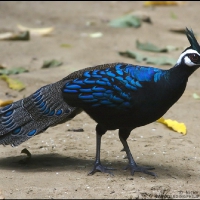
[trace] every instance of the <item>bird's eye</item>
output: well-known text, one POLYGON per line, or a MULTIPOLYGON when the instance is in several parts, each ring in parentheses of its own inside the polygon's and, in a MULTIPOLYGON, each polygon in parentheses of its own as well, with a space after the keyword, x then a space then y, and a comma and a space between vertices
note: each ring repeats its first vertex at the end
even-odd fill
POLYGON ((198 55, 194 53, 195 54, 189 54, 188 56, 193 63, 198 63, 198 62, 200 59, 199 55, 198 55))

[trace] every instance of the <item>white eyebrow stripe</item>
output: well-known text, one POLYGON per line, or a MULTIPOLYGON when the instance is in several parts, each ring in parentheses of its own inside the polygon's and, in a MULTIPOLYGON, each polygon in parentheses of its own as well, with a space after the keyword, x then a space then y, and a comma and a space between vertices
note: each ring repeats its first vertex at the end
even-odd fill
POLYGON ((192 49, 189 49, 187 50, 180 55, 179 59, 178 59, 176 64, 179 65, 180 64, 182 59, 186 54, 191 53, 195 53, 199 55, 200 57, 200 55, 197 51, 192 49))

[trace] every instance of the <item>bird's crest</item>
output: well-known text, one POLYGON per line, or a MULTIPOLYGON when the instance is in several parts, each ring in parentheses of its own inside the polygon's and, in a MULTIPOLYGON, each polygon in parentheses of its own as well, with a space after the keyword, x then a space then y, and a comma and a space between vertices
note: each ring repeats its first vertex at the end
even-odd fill
POLYGON ((191 45, 190 49, 191 48, 195 50, 199 53, 200 53, 200 47, 196 39, 192 30, 193 29, 189 30, 187 27, 186 30, 186 35, 191 45))

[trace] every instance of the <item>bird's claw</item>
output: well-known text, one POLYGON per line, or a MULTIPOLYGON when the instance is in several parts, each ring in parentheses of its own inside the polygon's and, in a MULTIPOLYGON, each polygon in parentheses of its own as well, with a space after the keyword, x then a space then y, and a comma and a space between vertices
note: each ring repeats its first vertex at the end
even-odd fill
POLYGON ((88 173, 88 175, 92 175, 97 172, 101 172, 111 174, 109 175, 113 175, 113 173, 109 170, 117 170, 113 168, 106 167, 98 163, 99 164, 95 164, 94 167, 92 171, 88 173))
POLYGON ((146 174, 151 175, 155 177, 158 176, 154 173, 147 170, 153 170, 156 168, 150 167, 143 167, 139 166, 135 165, 137 166, 133 165, 129 165, 125 167, 124 170, 130 169, 131 173, 131 175, 134 175, 135 172, 141 172, 146 174))

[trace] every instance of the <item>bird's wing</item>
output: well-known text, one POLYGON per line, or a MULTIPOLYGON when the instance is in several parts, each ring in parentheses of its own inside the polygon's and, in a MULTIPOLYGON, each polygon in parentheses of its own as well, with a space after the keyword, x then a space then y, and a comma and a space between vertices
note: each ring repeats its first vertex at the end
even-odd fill
POLYGON ((78 77, 71 80, 67 81, 62 90, 65 101, 70 105, 78 107, 88 106, 93 107, 98 107, 103 106, 115 108, 120 109, 127 109, 132 107, 132 102, 135 95, 137 95, 138 91, 142 90, 144 82, 156 82, 161 78, 162 70, 157 68, 137 66, 121 63, 117 63, 109 68, 109 67, 102 69, 99 66, 99 69, 97 68, 86 70, 78 77))

